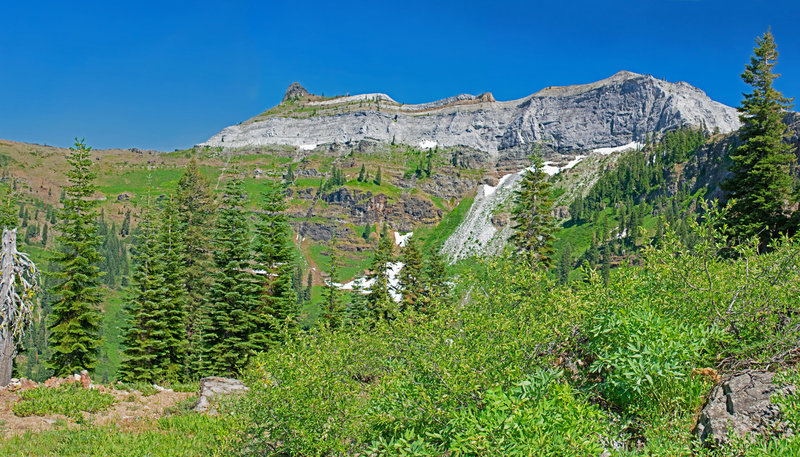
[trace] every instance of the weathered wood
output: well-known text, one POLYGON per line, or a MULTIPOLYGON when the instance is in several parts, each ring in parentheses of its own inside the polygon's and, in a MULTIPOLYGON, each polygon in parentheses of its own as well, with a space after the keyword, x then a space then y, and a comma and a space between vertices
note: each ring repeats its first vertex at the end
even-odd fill
POLYGON ((2 238, 2 250, 0 256, 0 386, 6 386, 10 381, 13 368, 13 361, 16 351, 32 321, 34 308, 38 302, 39 280, 39 273, 34 263, 23 253, 18 252, 16 248, 16 229, 10 230, 4 228, 2 238))

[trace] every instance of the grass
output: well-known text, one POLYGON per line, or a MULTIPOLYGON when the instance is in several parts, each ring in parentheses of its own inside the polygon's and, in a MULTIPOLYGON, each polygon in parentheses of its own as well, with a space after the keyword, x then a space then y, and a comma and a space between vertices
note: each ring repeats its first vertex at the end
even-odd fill
POLYGON ((230 419, 218 416, 210 416, 190 413, 174 415, 138 424, 136 429, 123 429, 117 426, 86 426, 61 430, 54 430, 37 433, 28 432, 23 435, 11 437, 1 442, 0 449, 0 457, 13 456, 44 457, 58 456, 65 457, 99 457, 103 456, 154 457, 171 457, 222 456, 231 455, 229 445, 234 439, 231 431, 233 427, 230 419))
POLYGON ((41 416, 59 414, 81 421, 83 412, 94 413, 103 411, 109 408, 115 401, 112 395, 92 389, 86 389, 77 383, 69 383, 56 388, 40 386, 23 392, 20 401, 14 404, 12 408, 15 415, 23 417, 34 415, 41 416))
POLYGON ((416 230, 414 235, 423 241, 423 245, 425 252, 432 252, 439 249, 445 241, 456 229, 463 220, 472 205, 474 198, 474 194, 464 198, 453 211, 445 215, 441 221, 434 227, 421 227, 416 230))
POLYGON ((103 303, 102 342, 98 359, 98 364, 95 370, 95 376, 101 383, 107 383, 114 379, 121 362, 122 342, 121 333, 126 321, 126 314, 124 308, 124 299, 122 291, 114 290, 104 289, 105 294, 103 303))

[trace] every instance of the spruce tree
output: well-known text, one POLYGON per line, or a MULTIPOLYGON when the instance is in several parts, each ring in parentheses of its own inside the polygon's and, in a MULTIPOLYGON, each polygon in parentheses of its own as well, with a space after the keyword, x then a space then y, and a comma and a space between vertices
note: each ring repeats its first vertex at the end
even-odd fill
POLYGON ((423 259, 416 241, 413 237, 407 240, 401 252, 400 261, 403 265, 399 273, 399 284, 401 291, 401 310, 413 309, 419 311, 425 308, 426 300, 428 293, 428 288, 424 271, 423 259))
POLYGON ((745 95, 739 110, 742 126, 739 136, 742 143, 731 156, 733 177, 723 182, 722 187, 734 202, 727 216, 727 222, 735 241, 741 242, 758 234, 762 249, 786 227, 790 204, 792 180, 790 173, 790 167, 795 158, 791 151, 791 146, 784 141, 787 127, 783 121, 784 114, 792 106, 789 100, 773 87, 773 81, 780 75, 772 72, 779 55, 772 34, 768 31, 757 39, 754 54, 741 77, 753 90, 745 95))
POLYGON ((60 247, 52 260, 59 266, 53 276, 59 281, 51 291, 59 298, 53 303, 49 319, 51 356, 47 364, 57 376, 66 376, 85 369, 90 371, 94 369, 101 340, 99 334, 101 318, 99 307, 101 301, 100 288, 101 273, 98 266, 103 260, 98 250, 101 242, 97 234, 94 193, 96 189, 94 182, 95 176, 90 150, 83 141, 76 141, 67 158, 70 168, 67 172, 69 183, 64 190, 64 198, 58 227, 61 234, 57 239, 60 247))
POLYGON ((167 355, 167 335, 170 330, 165 306, 168 295, 163 266, 162 249, 153 216, 153 208, 148 194, 142 213, 137 233, 136 255, 134 257, 136 264, 133 276, 133 285, 130 290, 130 299, 127 304, 128 324, 123 336, 124 357, 119 370, 120 379, 130 382, 161 382, 165 377, 169 359, 167 355))
POLYGON ((337 240, 334 235, 328 248, 330 260, 330 268, 323 292, 322 313, 322 317, 327 326, 334 329, 341 326, 345 312, 341 297, 342 293, 337 284, 339 277, 339 270, 342 265, 341 256, 337 248, 337 240))
POLYGON ((446 263, 444 259, 438 250, 435 250, 427 256, 424 269, 429 296, 424 311, 432 311, 431 306, 446 299, 450 296, 450 286, 446 263))
POLYGON ((227 183, 222 196, 222 204, 218 211, 213 243, 215 270, 212 277, 212 283, 208 291, 208 305, 203 319, 201 372, 206 375, 239 375, 252 354, 263 348, 254 345, 251 337, 255 332, 261 316, 256 313, 260 307, 258 301, 261 289, 250 268, 251 252, 250 242, 251 236, 248 221, 248 213, 245 207, 246 199, 242 181, 235 166, 232 168, 233 176, 227 183))
POLYGON ((365 182, 366 178, 365 176, 366 172, 365 166, 363 163, 362 165, 359 172, 357 180, 359 182, 365 182))
MULTIPOLYGON (((374 255, 371 266, 371 271, 367 278, 371 282, 370 291, 367 297, 367 301, 372 317, 376 320, 385 320, 394 318, 396 313, 394 301, 390 294, 389 272, 394 258, 394 242, 393 237, 387 234, 381 237, 380 241, 374 255)), ((389 232, 386 228, 386 224, 384 224, 384 231, 389 232)))
POLYGON ((186 362, 190 373, 196 373, 199 369, 199 361, 201 356, 202 328, 201 320, 207 306, 207 293, 210 287, 213 267, 210 249, 214 215, 215 211, 213 197, 208 179, 200 173, 196 160, 192 158, 186 166, 183 174, 179 180, 175 198, 180 232, 182 236, 181 244, 183 265, 185 274, 184 284, 187 295, 185 328, 187 333, 186 362))
POLYGON ((382 174, 381 167, 378 167, 374 181, 375 184, 379 186, 382 184, 382 174))
POLYGON ((168 381, 178 381, 186 375, 186 357, 187 339, 186 326, 187 316, 186 309, 188 298, 188 294, 186 290, 186 270, 184 262, 185 245, 177 206, 177 200, 170 194, 160 214, 159 233, 160 258, 166 293, 163 303, 166 331, 164 335, 164 353, 166 368, 166 376, 168 381))
POLYGON ((558 266, 558 279, 561 284, 567 284, 569 280, 569 274, 572 269, 572 249, 571 244, 567 242, 563 248, 561 257, 558 266))
POLYGON ((255 327, 254 333, 250 336, 252 344, 263 350, 273 346, 282 339, 282 335, 293 332, 296 326, 297 309, 296 304, 297 298, 292 283, 293 266, 295 261, 291 241, 291 230, 286 213, 286 188, 280 181, 274 180, 268 182, 267 188, 262 194, 262 201, 255 228, 255 268, 261 273, 257 276, 261 290, 261 296, 259 302, 260 309, 253 316, 255 327))
POLYGON ((532 167, 523 172, 520 188, 515 192, 512 213, 514 233, 511 238, 516 247, 518 253, 538 268, 549 269, 552 265, 554 252, 552 245, 557 228, 555 218, 552 213, 553 204, 547 175, 544 171, 544 165, 541 155, 538 151, 531 157, 532 167))

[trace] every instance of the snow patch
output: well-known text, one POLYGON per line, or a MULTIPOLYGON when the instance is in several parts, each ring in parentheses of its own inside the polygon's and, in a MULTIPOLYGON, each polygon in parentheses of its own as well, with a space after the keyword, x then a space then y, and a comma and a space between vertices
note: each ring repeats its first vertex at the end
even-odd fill
POLYGON ((438 146, 438 142, 431 140, 424 140, 419 143, 419 147, 423 149, 432 149, 438 146))
MULTIPOLYGON (((401 262, 394 262, 389 264, 389 268, 387 270, 389 290, 389 293, 395 302, 399 302, 402 297, 400 290, 399 275, 400 272, 405 265, 401 262)), ((374 279, 368 279, 364 277, 360 277, 343 284, 334 283, 335 286, 342 290, 352 290, 357 286, 363 294, 369 293, 371 287, 374 282, 374 279)))
POLYGON ((549 162, 549 161, 543 163, 542 171, 548 175, 552 176, 556 174, 560 171, 560 168, 551 164, 554 162, 549 162))
POLYGON ((413 237, 413 232, 408 232, 408 233, 404 235, 399 233, 400 232, 394 232, 395 244, 401 247, 405 246, 409 238, 413 237))
POLYGON ((310 151, 314 149, 319 145, 315 144, 305 144, 299 146, 300 149, 306 151, 310 151))
POLYGON ((608 155, 613 153, 618 152, 634 149, 638 150, 642 148, 644 144, 635 141, 628 144, 620 146, 614 147, 602 148, 598 148, 593 150, 594 153, 598 153, 604 155, 608 155))

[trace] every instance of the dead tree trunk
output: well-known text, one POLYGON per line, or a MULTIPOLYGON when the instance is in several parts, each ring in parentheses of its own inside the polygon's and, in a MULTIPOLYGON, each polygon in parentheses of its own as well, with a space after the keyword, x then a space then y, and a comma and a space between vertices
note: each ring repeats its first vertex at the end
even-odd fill
POLYGON ((39 278, 38 271, 35 266, 26 255, 16 250, 16 230, 10 230, 4 229, 2 236, 2 251, 0 251, 0 387, 8 385, 12 375, 14 358, 17 345, 21 341, 32 321, 33 311, 39 287, 39 278))

